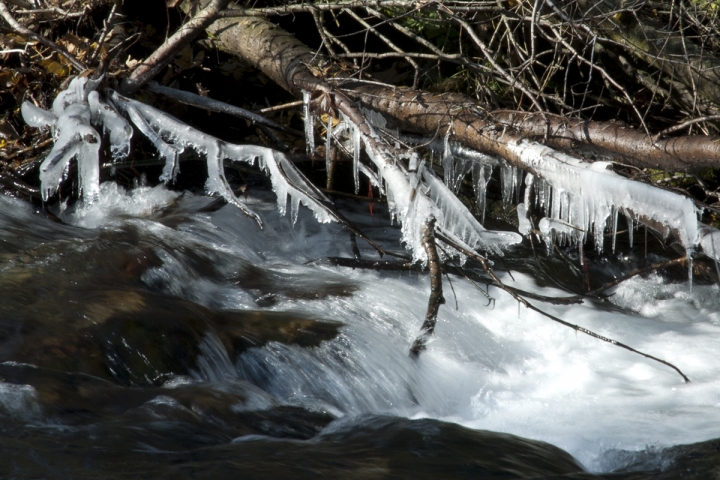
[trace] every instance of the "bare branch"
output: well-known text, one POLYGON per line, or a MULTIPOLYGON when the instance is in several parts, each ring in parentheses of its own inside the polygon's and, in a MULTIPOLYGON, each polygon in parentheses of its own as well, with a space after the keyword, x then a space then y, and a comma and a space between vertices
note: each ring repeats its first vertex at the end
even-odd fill
POLYGON ((4 0, 0 0, 0 15, 9 25, 14 31, 23 36, 34 40, 53 50, 68 60, 73 67, 80 72, 84 71, 87 67, 80 61, 63 48, 46 38, 19 24, 13 17, 8 9, 4 0))
POLYGON ((428 265, 430 273, 431 289, 426 315, 419 334, 410 349, 410 356, 417 357, 421 351, 425 350, 427 342, 432 335, 436 324, 438 311, 440 306, 445 303, 442 288, 442 270, 440 261, 435 242, 435 219, 433 218, 424 225, 422 231, 422 242, 428 258, 428 265))
POLYGON ((188 22, 181 27, 154 52, 139 65, 135 69, 129 77, 123 82, 120 90, 126 95, 131 94, 150 80, 162 70, 184 46, 190 43, 195 37, 201 33, 218 18, 220 12, 229 4, 230 0, 211 0, 208 5, 199 12, 188 22))

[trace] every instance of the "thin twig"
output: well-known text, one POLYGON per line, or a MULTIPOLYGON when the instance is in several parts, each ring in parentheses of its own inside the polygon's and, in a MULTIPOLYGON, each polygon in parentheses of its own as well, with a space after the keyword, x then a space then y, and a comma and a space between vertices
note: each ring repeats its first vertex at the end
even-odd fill
POLYGON ((108 33, 112 27, 114 20, 115 14, 118 6, 118 2, 114 3, 110 12, 107 19, 105 20, 103 30, 95 48, 92 53, 88 61, 91 66, 95 61, 102 48, 108 33))
POLYGON ((264 108, 259 111, 261 113, 267 113, 287 109, 292 108, 303 105, 302 99, 297 101, 291 102, 271 107, 264 108))
POLYGON ((689 126, 698 123, 708 121, 720 120, 720 115, 709 115, 711 116, 706 116, 689 120, 682 123, 666 129, 658 133, 653 139, 655 141, 659 140, 659 139, 668 134, 676 132, 688 127, 689 126))

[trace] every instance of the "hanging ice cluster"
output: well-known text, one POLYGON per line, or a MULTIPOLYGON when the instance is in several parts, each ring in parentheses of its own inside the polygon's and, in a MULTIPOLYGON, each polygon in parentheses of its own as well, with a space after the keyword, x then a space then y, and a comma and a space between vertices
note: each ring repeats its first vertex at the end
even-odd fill
MULTIPOLYGON (((698 223, 698 212, 690 198, 621 177, 610 170, 607 162, 588 163, 539 144, 525 141, 510 147, 523 164, 522 169, 453 142, 446 136, 444 141, 434 140, 429 143, 431 151, 441 154, 446 186, 456 192, 466 174, 472 172, 478 206, 484 215, 485 188, 494 167, 499 168, 503 202, 506 207, 513 201, 517 204, 519 232, 527 236, 534 230, 528 215, 529 208, 535 206, 546 215, 536 226, 550 250, 553 244, 583 246, 589 233, 593 234, 597 251, 601 253, 604 249, 604 230, 611 231, 611 248, 614 253, 618 215, 624 215, 629 226, 630 244, 633 240, 633 229, 640 221, 654 226, 664 238, 671 237, 682 245, 692 256, 696 249, 710 257, 720 261, 720 233, 716 230, 698 223), (526 185, 524 203, 518 203, 523 174, 526 185), (525 168, 537 174, 524 173, 525 168)), ((417 144, 428 144, 427 139, 405 136, 403 140, 417 144)))
POLYGON ((27 124, 38 128, 50 126, 53 132, 54 146, 40 167, 41 190, 44 201, 57 191, 62 180, 66 177, 72 158, 77 159, 80 193, 84 201, 91 202, 97 197, 99 189, 99 157, 102 137, 95 129, 101 127, 110 140, 110 150, 114 160, 122 159, 129 154, 132 129, 128 123, 109 105, 100 100, 99 94, 95 90, 102 79, 92 80, 87 77, 76 77, 70 82, 68 87, 57 96, 50 111, 43 110, 27 101, 22 104, 21 113, 27 124))
POLYGON ((85 202, 95 199, 99 190, 99 155, 102 139, 95 129, 101 127, 109 139, 111 153, 116 161, 129 155, 132 127, 117 111, 123 112, 130 120, 154 145, 165 162, 161 180, 167 182, 173 181, 179 172, 179 156, 188 148, 207 158, 208 176, 206 187, 209 193, 217 193, 262 225, 261 219, 235 196, 225 177, 223 163, 224 159, 253 163, 257 158, 262 169, 270 174, 273 190, 277 193, 279 209, 284 215, 289 198, 291 218, 295 221, 301 203, 310 208, 319 222, 342 221, 331 207, 331 202, 307 180, 282 153, 263 147, 234 145, 198 131, 163 112, 140 102, 124 97, 113 91, 108 91, 111 104, 103 102, 95 89, 100 82, 78 77, 72 80, 66 90, 62 91, 54 101, 52 111, 45 111, 28 102, 22 104, 22 114, 27 124, 34 127, 52 126, 55 143, 51 151, 42 164, 40 176, 43 199, 47 200, 58 188, 61 181, 66 177, 70 160, 77 158, 80 190, 85 202))
POLYGON ((476 178, 476 188, 484 193, 491 171, 490 165, 480 165, 475 168, 471 158, 453 160, 450 154, 447 139, 445 143, 446 151, 445 159, 452 163, 454 173, 446 176, 447 185, 438 179, 413 151, 402 151, 397 144, 393 149, 384 146, 375 130, 387 127, 384 118, 376 112, 363 110, 364 115, 371 125, 371 138, 364 137, 359 127, 344 117, 343 123, 348 123, 351 134, 349 145, 353 155, 354 171, 363 173, 373 185, 379 186, 386 193, 391 215, 400 221, 402 228, 402 240, 413 255, 414 261, 426 261, 426 254, 422 244, 422 230, 429 218, 435 218, 437 229, 449 238, 471 250, 479 250, 501 255, 504 248, 521 241, 521 236, 513 232, 488 231, 480 224, 454 193, 465 174, 471 168, 476 178), (361 140, 377 172, 373 172, 359 161, 361 140), (402 160, 407 160, 407 165, 402 160))
POLYGON ((691 199, 677 194, 619 176, 607 168, 610 164, 603 162, 588 163, 533 142, 521 142, 510 147, 528 169, 535 172, 539 178, 534 183, 536 204, 546 212, 538 227, 546 238, 562 242, 583 243, 589 231, 594 235, 596 250, 600 253, 604 250, 603 233, 608 225, 612 233, 612 247, 614 251, 618 214, 623 213, 627 217, 631 236, 633 224, 640 220, 656 224, 664 238, 671 235, 689 252, 693 252, 698 240, 698 212, 691 199))

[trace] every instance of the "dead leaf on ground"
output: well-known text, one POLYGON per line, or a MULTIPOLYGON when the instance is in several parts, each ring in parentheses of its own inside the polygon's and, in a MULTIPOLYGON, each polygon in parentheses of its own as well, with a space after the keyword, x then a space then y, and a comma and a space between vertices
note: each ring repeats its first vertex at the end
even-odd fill
POLYGON ((50 73, 59 77, 63 77, 67 76, 70 72, 70 67, 63 65, 60 61, 56 60, 52 58, 42 60, 36 63, 39 65, 50 73))

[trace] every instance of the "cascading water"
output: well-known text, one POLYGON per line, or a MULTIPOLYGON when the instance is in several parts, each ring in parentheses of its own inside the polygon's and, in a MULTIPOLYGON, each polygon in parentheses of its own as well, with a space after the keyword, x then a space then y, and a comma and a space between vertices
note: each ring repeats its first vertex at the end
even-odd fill
MULTIPOLYGON (((505 293, 490 286, 491 302, 462 278, 451 275, 434 337, 418 360, 407 354, 422 321, 430 287, 425 274, 338 268, 321 259, 332 256, 353 257, 347 234, 338 224, 319 224, 307 209, 300 209, 296 224, 278 214, 272 192, 254 190, 246 204, 264 218, 265 230, 232 206, 206 213, 207 198, 144 187, 128 193, 113 184, 102 184, 98 202, 59 212, 66 226, 32 214, 26 203, 0 196, 3 302, 0 414, 22 432, 54 438, 97 438, 99 451, 124 451, 124 442, 143 453, 142 463, 194 446, 205 460, 221 454, 207 446, 225 446, 241 456, 281 436, 301 439, 271 447, 292 458, 301 447, 304 459, 332 444, 341 449, 367 434, 378 441, 394 429, 421 428, 440 433, 446 424, 404 423, 408 419, 428 418, 546 441, 566 450, 593 472, 626 467, 642 455, 650 458, 647 469, 664 469, 669 461, 659 448, 720 437, 718 426, 720 313, 718 286, 669 283, 656 274, 631 280, 616 288, 608 301, 565 306, 539 304, 545 311, 678 364, 693 382, 685 385, 674 371, 641 357, 569 330, 521 307, 505 293), (114 435, 121 439, 117 445, 104 441, 114 435), (246 427, 234 427, 238 417, 246 427)), ((353 221, 389 249, 399 245, 400 229, 356 206, 345 205, 353 221)), ((501 275, 509 285, 546 295, 566 295, 537 282, 527 271, 501 275)), ((0 443, 11 452, 18 433, 0 431, 0 443)), ((34 448, 52 464, 55 453, 39 439, 34 448)), ((364 258, 377 258, 370 248, 363 250, 364 258)))

